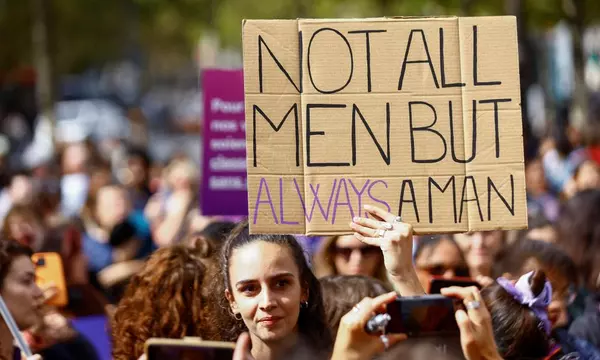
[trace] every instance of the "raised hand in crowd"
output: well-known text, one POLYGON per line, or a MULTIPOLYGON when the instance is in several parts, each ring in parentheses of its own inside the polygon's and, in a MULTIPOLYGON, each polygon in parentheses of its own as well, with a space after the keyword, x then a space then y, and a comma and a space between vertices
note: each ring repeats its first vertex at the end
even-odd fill
POLYGON ((413 230, 411 225, 403 222, 400 217, 375 206, 365 205, 364 208, 372 218, 359 217, 355 217, 350 225, 355 232, 354 236, 361 241, 369 245, 380 247, 384 256, 384 263, 387 270, 389 278, 397 291, 404 296, 412 296, 426 294, 419 281, 412 262, 413 230))
POLYGON ((467 360, 501 360, 502 358, 498 352, 494 337, 491 316, 480 294, 479 290, 475 287, 449 287, 441 290, 442 295, 457 298, 462 300, 467 310, 457 310, 455 314, 456 320, 460 330, 460 334, 461 344, 464 355, 467 360))
POLYGON ((333 353, 331 359, 334 360, 355 360, 370 359, 374 356, 384 351, 391 346, 407 338, 405 334, 397 334, 381 335, 379 342, 376 335, 370 335, 365 331, 365 327, 368 321, 378 313, 385 312, 385 306, 395 300, 397 295, 394 291, 374 298, 365 298, 350 311, 342 317, 335 342, 333 353))

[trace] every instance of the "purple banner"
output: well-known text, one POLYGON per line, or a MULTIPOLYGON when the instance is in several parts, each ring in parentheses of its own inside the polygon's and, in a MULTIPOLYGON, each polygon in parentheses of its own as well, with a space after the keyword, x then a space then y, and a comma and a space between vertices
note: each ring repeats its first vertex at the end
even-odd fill
POLYGON ((202 84, 204 99, 203 172, 201 190, 201 210, 203 214, 208 216, 223 215, 248 215, 247 190, 245 120, 244 93, 243 74, 242 70, 205 70, 202 75, 202 84))

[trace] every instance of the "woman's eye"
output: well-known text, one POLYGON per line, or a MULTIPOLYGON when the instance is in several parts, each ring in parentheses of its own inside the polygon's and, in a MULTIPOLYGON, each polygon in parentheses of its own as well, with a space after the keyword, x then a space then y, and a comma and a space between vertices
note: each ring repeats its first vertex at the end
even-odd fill
POLYGON ((289 281, 287 280, 278 280, 276 284, 277 287, 280 288, 286 287, 289 283, 289 281))
POLYGON ((243 293, 251 293, 255 291, 256 291, 256 286, 252 285, 247 285, 243 287, 239 290, 243 293))

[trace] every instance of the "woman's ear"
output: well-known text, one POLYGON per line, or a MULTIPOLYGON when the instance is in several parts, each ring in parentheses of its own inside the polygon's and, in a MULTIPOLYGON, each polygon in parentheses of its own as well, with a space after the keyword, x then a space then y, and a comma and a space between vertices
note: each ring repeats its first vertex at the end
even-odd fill
POLYGON ((238 313, 237 307, 237 303, 236 303, 234 298, 230 291, 227 288, 225 291, 225 296, 229 303, 231 309, 234 314, 238 313))

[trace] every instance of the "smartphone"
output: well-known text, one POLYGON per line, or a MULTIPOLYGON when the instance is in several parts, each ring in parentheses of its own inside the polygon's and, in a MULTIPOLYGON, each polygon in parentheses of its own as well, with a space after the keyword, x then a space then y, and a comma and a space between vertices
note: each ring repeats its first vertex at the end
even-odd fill
POLYGON ((460 336, 459 329, 455 319, 455 311, 459 306, 460 302, 455 299, 446 297, 441 295, 423 295, 425 296, 405 297, 399 297, 393 302, 387 305, 387 313, 392 317, 386 328, 386 332, 393 333, 403 333, 410 337, 426 337, 430 336, 445 337, 460 336))
POLYGON ((481 290, 481 285, 477 282, 470 278, 458 277, 448 279, 440 277, 433 277, 430 283, 429 290, 429 294, 440 294, 442 288, 453 287, 451 286, 464 287, 469 287, 474 286, 481 290))
POLYGON ((205 341, 178 339, 150 338, 145 345, 145 349, 147 360, 161 360, 165 359, 174 360, 232 360, 236 343, 224 342, 205 341))
POLYGON ((49 299, 46 304, 58 307, 65 307, 68 303, 68 294, 61 256, 57 253, 35 253, 32 257, 36 270, 36 283, 43 289, 51 284, 56 287, 57 291, 56 295, 49 299))

